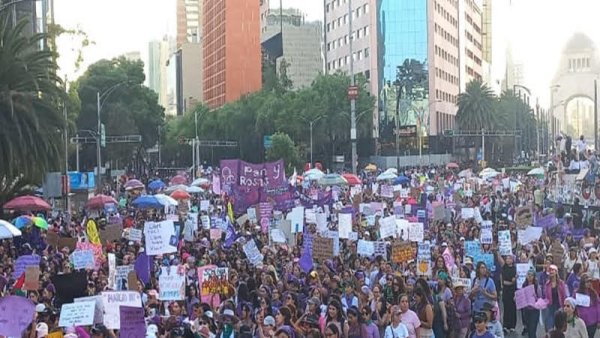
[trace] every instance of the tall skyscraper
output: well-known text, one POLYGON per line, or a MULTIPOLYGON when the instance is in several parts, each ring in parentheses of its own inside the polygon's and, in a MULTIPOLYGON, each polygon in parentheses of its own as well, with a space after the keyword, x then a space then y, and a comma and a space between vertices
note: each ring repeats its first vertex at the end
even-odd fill
POLYGON ((259 0, 260 12, 260 22, 261 34, 265 34, 267 30, 267 18, 270 12, 270 1, 268 0, 259 0))
POLYGON ((298 88, 309 86, 319 73, 323 73, 322 36, 322 22, 306 22, 303 13, 296 9, 283 9, 281 18, 279 8, 270 12, 266 19, 267 23, 266 30, 262 35, 262 41, 268 40, 276 34, 280 33, 281 27, 283 28, 282 42, 283 48, 283 55, 277 59, 277 68, 278 72, 283 59, 288 64, 287 75, 292 82, 294 88, 298 88))
POLYGON ((216 108, 238 99, 243 95, 260 90, 262 84, 261 61, 260 26, 260 10, 259 1, 217 0, 205 0, 203 11, 203 34, 202 38, 203 50, 203 100, 211 108, 216 108))
POLYGON ((200 43, 202 34, 202 0, 177 0, 177 48, 181 47, 185 43, 200 43))
MULTIPOLYGON (((165 108, 165 113, 168 115, 174 115, 175 113, 173 98, 169 93, 169 81, 168 70, 170 55, 175 52, 175 44, 173 40, 165 37, 159 41, 152 41, 149 43, 148 66, 148 87, 155 91, 158 95, 160 105, 165 108)), ((170 87, 174 87, 172 83, 170 87)))

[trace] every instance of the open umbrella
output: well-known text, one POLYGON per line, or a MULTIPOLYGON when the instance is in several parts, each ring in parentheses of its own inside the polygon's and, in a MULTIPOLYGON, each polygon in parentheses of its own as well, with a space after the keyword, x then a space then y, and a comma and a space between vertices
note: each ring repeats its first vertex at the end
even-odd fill
POLYGON ((160 203, 160 201, 153 195, 144 195, 135 199, 132 203, 136 208, 145 209, 160 209, 164 207, 164 205, 160 203))
POLYGON ((191 186, 205 186, 210 184, 211 183, 207 178, 201 177, 196 179, 191 183, 191 186))
POLYGON ((165 189, 165 192, 170 194, 171 193, 177 190, 181 190, 185 191, 188 187, 186 185, 182 184, 176 184, 178 185, 169 186, 169 187, 165 189))
POLYGON ((50 210, 52 207, 45 201, 41 198, 34 196, 21 196, 15 198, 3 205, 3 209, 22 210, 38 211, 41 210, 50 210))
POLYGON ((451 162, 446 165, 447 170, 448 169, 458 169, 459 167, 459 165, 458 164, 454 162, 451 162))
POLYGON ((399 185, 406 184, 410 182, 410 179, 407 177, 403 175, 402 176, 398 176, 393 182, 394 185, 399 185))
POLYGON ((18 217, 13 220, 14 225, 19 229, 20 229, 31 226, 33 223, 32 217, 28 215, 24 215, 18 217))
POLYGON ((386 173, 393 173, 394 175, 398 175, 398 170, 395 168, 392 167, 387 169, 383 172, 386 173))
POLYGON ((191 195, 187 192, 184 190, 176 190, 169 196, 177 200, 191 199, 191 195))
POLYGON ((325 175, 321 178, 318 180, 318 184, 322 186, 332 186, 347 185, 348 183, 341 175, 333 173, 334 174, 329 174, 325 175))
POLYGON ((317 181, 325 175, 322 171, 316 168, 313 168, 303 173, 303 175, 302 175, 304 180, 313 181, 317 181))
POLYGON ((191 193, 189 194, 202 193, 205 191, 203 189, 197 186, 191 186, 186 188, 186 192, 191 193))
POLYGON ((461 171, 458 173, 458 177, 464 178, 465 177, 470 177, 472 175, 472 171, 469 167, 469 169, 465 169, 461 171))
POLYGON ((480 177, 489 176, 491 174, 498 173, 495 169, 491 168, 484 168, 479 174, 480 177))
POLYGON ((148 188, 151 190, 158 190, 162 189, 167 186, 166 185, 162 180, 158 179, 153 181, 148 184, 148 188))
POLYGON ((187 178, 182 175, 177 175, 172 178, 171 179, 169 183, 170 186, 174 185, 185 184, 187 183, 187 178))
POLYGON ((48 224, 46 220, 44 218, 40 217, 33 217, 32 220, 33 224, 39 228, 45 230, 49 229, 48 228, 48 224))
POLYGON ((393 180, 396 179, 397 175, 390 171, 387 171, 377 176, 376 180, 379 181, 389 180, 393 180))
POLYGON ((136 179, 131 179, 127 181, 125 185, 125 190, 130 191, 128 190, 142 189, 145 187, 144 184, 140 181, 136 179))
POLYGON ((115 205, 115 206, 119 204, 118 203, 113 197, 101 194, 99 194, 89 199, 85 205, 86 210, 87 209, 96 210, 104 208, 105 204, 109 204, 111 203, 115 205))
POLYGON ((22 235, 21 231, 16 227, 10 223, 4 220, 0 220, 0 239, 8 239, 22 235))
POLYGON ((353 174, 347 173, 345 174, 343 174, 342 177, 346 180, 349 185, 361 185, 362 183, 362 182, 359 177, 353 174))
POLYGON ((544 176, 544 169, 540 167, 532 169, 526 174, 529 176, 544 176))
POLYGON ((164 206, 177 206, 178 204, 177 200, 176 200, 169 196, 164 194, 156 194, 154 195, 153 195, 159 202, 161 204, 164 206))

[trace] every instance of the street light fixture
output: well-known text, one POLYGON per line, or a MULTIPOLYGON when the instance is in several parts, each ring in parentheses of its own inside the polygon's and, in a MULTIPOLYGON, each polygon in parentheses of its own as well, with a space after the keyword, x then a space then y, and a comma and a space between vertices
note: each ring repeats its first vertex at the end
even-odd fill
POLYGON ((300 118, 309 124, 310 134, 310 160, 311 168, 313 165, 313 125, 322 118, 324 117, 321 115, 312 120, 309 120, 303 117, 300 118))
POLYGON ((100 186, 102 174, 101 173, 101 141, 102 137, 101 128, 101 111, 109 96, 119 87, 130 82, 129 80, 124 80, 110 87, 103 92, 97 91, 97 135, 96 139, 97 155, 97 160, 98 176, 96 182, 96 192, 99 193, 101 192, 100 186))

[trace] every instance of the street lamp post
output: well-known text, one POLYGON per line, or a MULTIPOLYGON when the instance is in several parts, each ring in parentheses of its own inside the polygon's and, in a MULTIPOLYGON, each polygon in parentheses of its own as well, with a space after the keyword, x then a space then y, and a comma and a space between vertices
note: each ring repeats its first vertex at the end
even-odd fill
MULTIPOLYGON (((355 174, 357 173, 357 149, 356 140, 357 136, 356 127, 356 98, 357 97, 353 96, 350 101, 351 105, 351 127, 350 134, 352 146, 351 151, 351 163, 352 173, 355 174)), ((351 86, 354 87, 356 86, 354 70, 353 40, 353 28, 352 23, 353 19, 352 0, 348 0, 349 31, 349 43, 350 65, 351 86)))
POLYGON ((100 184, 101 178, 101 140, 102 136, 101 131, 101 111, 104 104, 109 96, 120 86, 129 82, 129 80, 125 80, 118 83, 110 87, 102 93, 97 90, 97 136, 96 140, 97 160, 98 176, 96 180, 96 192, 99 193, 101 192, 100 184))
POLYGON ((321 116, 320 116, 315 119, 309 122, 310 132, 310 158, 311 168, 313 165, 313 124, 315 123, 323 117, 321 116))

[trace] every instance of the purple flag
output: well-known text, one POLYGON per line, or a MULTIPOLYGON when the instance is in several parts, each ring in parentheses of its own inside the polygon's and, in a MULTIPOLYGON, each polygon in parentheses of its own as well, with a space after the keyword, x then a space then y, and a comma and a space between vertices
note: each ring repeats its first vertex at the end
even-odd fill
POLYGON ((121 337, 142 338, 146 337, 146 325, 144 317, 144 309, 142 308, 126 306, 120 306, 119 309, 121 326, 120 327, 120 333, 121 337))
POLYGON ((304 251, 303 249, 303 253, 300 258, 298 263, 301 269, 306 273, 310 272, 312 270, 313 266, 313 260, 311 251, 307 249, 305 249, 304 251))
POLYGON ((226 248, 230 248, 233 244, 237 238, 237 234, 235 229, 231 222, 228 222, 224 246, 226 248))
POLYGON ((17 296, 7 296, 0 299, 0 335, 7 336, 21 337, 23 332, 29 325, 32 321, 35 310, 35 306, 28 298, 17 296))
POLYGON ((150 262, 149 258, 144 251, 138 257, 136 260, 134 265, 134 269, 139 279, 145 284, 149 283, 150 279, 150 262))

